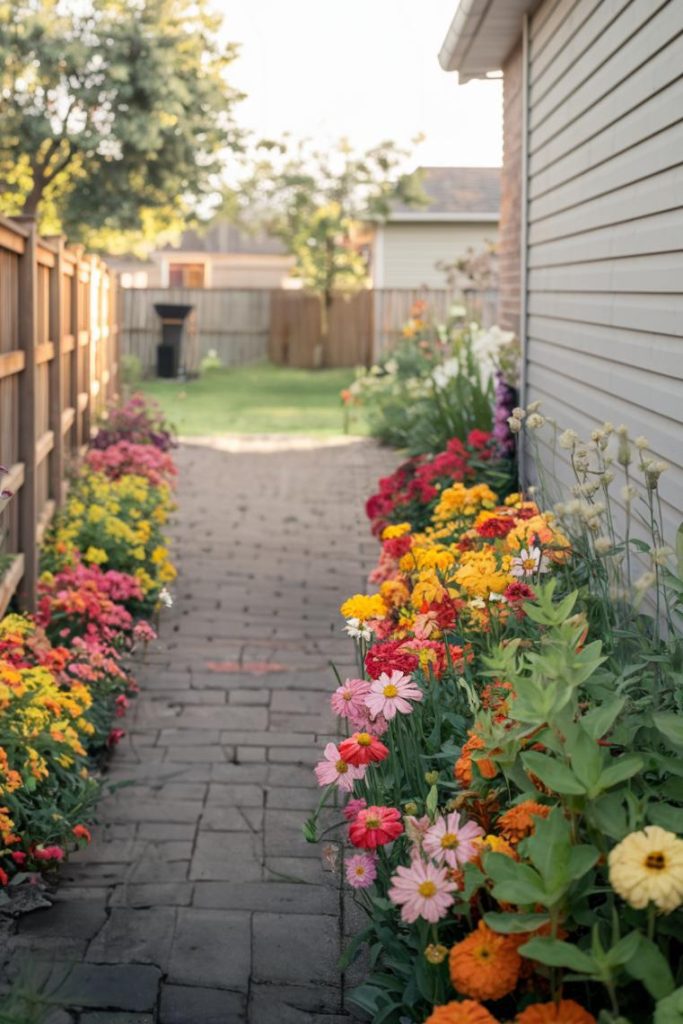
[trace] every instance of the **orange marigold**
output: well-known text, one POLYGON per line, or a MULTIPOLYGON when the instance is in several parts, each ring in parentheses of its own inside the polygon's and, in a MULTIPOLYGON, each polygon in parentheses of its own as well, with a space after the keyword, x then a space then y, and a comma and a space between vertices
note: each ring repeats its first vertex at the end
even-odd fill
POLYGON ((502 998, 514 989, 518 979, 522 963, 521 957, 509 937, 493 931, 481 920, 477 929, 450 950, 449 967, 451 979, 456 991, 473 999, 494 1000, 502 998))
POLYGON ((508 809, 498 820, 498 828, 502 836, 513 845, 532 833, 535 827, 534 817, 547 817, 551 810, 551 807, 531 800, 530 799, 508 809))
POLYGON ((432 1013, 426 1020, 424 1024, 497 1024, 496 1019, 478 1002, 470 1000, 454 1001, 442 1006, 435 1007, 432 1013))
POLYGON ((528 1007, 515 1018, 517 1024, 596 1024, 596 1018, 573 1000, 562 1000, 558 1003, 535 1004, 528 1007))
MULTIPOLYGON (((461 753, 454 767, 454 776, 463 788, 471 787, 473 777, 472 758, 472 752, 485 749, 486 745, 484 739, 471 731, 468 739, 462 748, 461 753)), ((492 760, 483 757, 476 760, 476 764, 479 772, 485 779, 493 779, 497 773, 497 767, 492 760)))

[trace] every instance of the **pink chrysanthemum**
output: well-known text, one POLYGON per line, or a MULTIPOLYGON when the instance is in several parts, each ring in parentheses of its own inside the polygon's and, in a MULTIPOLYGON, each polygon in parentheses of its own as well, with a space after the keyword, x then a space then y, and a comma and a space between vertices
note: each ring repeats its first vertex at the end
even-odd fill
POLYGON ((358 854, 348 858, 345 863, 345 871, 347 880, 351 887, 358 889, 362 888, 366 888, 373 884, 377 876, 377 870, 375 857, 369 854, 358 854))
POLYGON ((363 679, 347 679, 344 684, 339 686, 333 693, 330 701, 333 711, 342 718, 352 718, 361 713, 365 705, 365 699, 370 690, 370 683, 363 679))
POLYGON ((342 757, 335 743, 328 743, 324 750, 324 759, 320 761, 314 769, 319 786, 326 786, 332 784, 336 784, 340 790, 350 792, 356 780, 363 778, 366 770, 364 766, 355 766, 351 764, 342 757))
POLYGON ((445 863, 452 868, 457 868, 476 857, 479 850, 473 841, 484 834, 483 828, 471 821, 461 824, 459 812, 453 812, 444 817, 440 817, 426 832, 423 841, 424 852, 441 864, 445 863))
POLYGON ((401 918, 408 923, 412 923, 420 917, 434 924, 443 917, 454 901, 451 893, 456 890, 456 884, 448 879, 448 868, 440 867, 415 857, 409 867, 399 866, 392 878, 392 886, 387 894, 392 902, 401 907, 401 918))
POLYGON ((413 682, 410 676, 406 676, 398 670, 393 670, 391 674, 383 673, 371 685, 369 694, 364 700, 372 716, 382 714, 389 722, 398 712, 406 714, 413 712, 410 701, 421 701, 423 695, 417 684, 413 682))

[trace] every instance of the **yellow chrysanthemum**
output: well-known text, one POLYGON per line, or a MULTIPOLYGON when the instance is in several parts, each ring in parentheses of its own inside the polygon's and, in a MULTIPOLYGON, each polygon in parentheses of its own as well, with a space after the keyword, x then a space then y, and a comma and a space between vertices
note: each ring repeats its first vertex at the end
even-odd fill
POLYGON ((402 522, 404 523, 389 525, 382 532, 382 540, 385 540, 397 538, 411 532, 411 524, 407 522, 402 522))
POLYGON ((381 594, 369 595, 357 594, 346 600, 341 606, 340 610, 343 617, 347 619, 357 619, 362 622, 374 619, 384 618, 387 613, 387 608, 381 594))

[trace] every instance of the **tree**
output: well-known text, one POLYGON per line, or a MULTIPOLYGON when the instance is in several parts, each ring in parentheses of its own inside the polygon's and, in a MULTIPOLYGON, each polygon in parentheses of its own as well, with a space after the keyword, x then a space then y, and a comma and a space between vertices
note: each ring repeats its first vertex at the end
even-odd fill
POLYGON ((250 175, 227 195, 225 211, 248 227, 265 229, 280 240, 295 259, 294 273, 302 280, 304 286, 321 297, 321 344, 317 359, 321 361, 328 332, 329 312, 335 291, 356 289, 367 284, 369 273, 367 246, 363 245, 363 224, 385 220, 390 214, 393 202, 401 201, 410 205, 421 205, 427 201, 416 173, 408 174, 402 171, 409 153, 388 140, 362 153, 355 153, 344 139, 336 147, 325 151, 315 148, 308 139, 293 145, 286 136, 282 142, 264 141, 259 144, 250 175))
POLYGON ((106 245, 122 231, 134 239, 151 238, 191 217, 215 193, 227 148, 237 146, 239 139, 231 113, 240 95, 229 86, 225 72, 236 55, 235 46, 218 42, 219 19, 210 14, 204 0, 0 0, 0 209, 7 214, 37 215, 45 231, 66 231, 70 237, 106 245))

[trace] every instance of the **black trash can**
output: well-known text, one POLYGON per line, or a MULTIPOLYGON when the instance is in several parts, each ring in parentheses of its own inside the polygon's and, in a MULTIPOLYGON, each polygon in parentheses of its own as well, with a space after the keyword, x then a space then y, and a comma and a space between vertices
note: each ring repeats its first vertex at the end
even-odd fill
POLYGON ((176 378, 182 365, 182 346, 184 321, 194 307, 190 305, 168 304, 155 304, 154 308, 161 320, 161 342, 157 347, 157 376, 164 378, 176 378))

